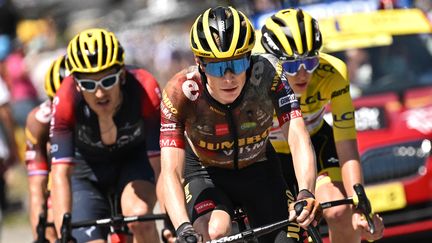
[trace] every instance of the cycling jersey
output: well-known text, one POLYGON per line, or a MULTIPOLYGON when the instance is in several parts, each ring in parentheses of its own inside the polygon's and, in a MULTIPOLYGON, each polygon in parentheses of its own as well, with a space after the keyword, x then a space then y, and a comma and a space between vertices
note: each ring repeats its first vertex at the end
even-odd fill
MULTIPOLYGON (((324 53, 320 53, 320 62, 319 66, 314 72, 306 91, 301 94, 297 94, 304 119, 309 132, 312 136, 318 132, 325 122, 324 117, 326 105, 330 103, 333 122, 333 130, 335 142, 343 140, 356 139, 356 134, 354 116, 354 108, 349 90, 349 85, 347 70, 345 63, 335 57, 324 53)), ((274 118, 274 126, 271 132, 270 138, 273 145, 278 153, 290 153, 289 147, 281 131, 278 126, 278 120, 274 118)), ((288 83, 284 75, 282 75, 283 82, 288 83)))
POLYGON ((51 104, 51 100, 47 100, 32 110, 28 115, 25 131, 26 139, 26 147, 25 158, 27 170, 29 176, 38 175, 47 175, 49 171, 49 162, 47 151, 49 125, 52 115, 51 104))
POLYGON ((76 152, 81 155, 86 162, 99 162, 122 161, 126 155, 134 154, 147 149, 148 157, 159 156, 160 152, 159 144, 160 110, 160 90, 157 82, 151 74, 141 69, 126 69, 126 79, 122 87, 123 99, 121 106, 113 118, 117 128, 117 135, 116 142, 111 145, 104 145, 101 139, 98 118, 86 103, 82 95, 77 89, 72 76, 65 78, 53 101, 53 116, 50 131, 52 163, 71 163, 76 152))
POLYGON ((185 148, 186 141, 198 158, 201 165, 228 168, 242 168, 259 161, 266 161, 266 144, 272 123, 273 112, 275 111, 280 124, 282 125, 290 120, 301 116, 299 105, 292 90, 285 88, 276 69, 282 69, 274 57, 270 55, 251 55, 251 66, 246 73, 247 79, 244 87, 239 96, 233 103, 226 105, 220 103, 210 96, 205 85, 206 81, 206 76, 199 72, 197 67, 192 67, 177 74, 168 82, 162 94, 161 113, 161 130, 160 147, 172 147, 185 148))

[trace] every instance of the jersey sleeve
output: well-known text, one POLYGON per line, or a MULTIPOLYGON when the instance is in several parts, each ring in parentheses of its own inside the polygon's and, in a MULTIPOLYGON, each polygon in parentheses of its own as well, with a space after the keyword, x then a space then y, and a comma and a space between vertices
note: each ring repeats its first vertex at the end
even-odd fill
POLYGON ((162 92, 161 113, 160 143, 160 147, 170 147, 185 148, 185 136, 184 138, 185 124, 182 118, 181 114, 183 111, 182 107, 185 105, 185 98, 182 91, 182 84, 185 79, 183 71, 174 76, 167 84, 162 92))
POLYGON ((74 108, 76 100, 76 90, 73 78, 70 76, 65 79, 53 100, 53 116, 50 125, 50 136, 52 163, 54 165, 58 163, 72 163, 74 155, 73 129, 75 121, 74 108))
POLYGON ((48 175, 49 171, 49 166, 48 161, 47 150, 48 134, 50 117, 51 113, 50 102, 44 102, 39 106, 35 108, 31 111, 27 117, 26 125, 25 130, 26 144, 25 159, 28 176, 41 175, 48 175))
POLYGON ((142 114, 146 124, 146 139, 147 153, 150 158, 160 155, 159 137, 160 123, 160 113, 161 91, 156 79, 148 72, 142 69, 137 69, 134 73, 137 79, 140 83, 144 89, 144 95, 141 96, 141 100, 142 114))
POLYGON ((333 65, 337 71, 335 74, 330 77, 332 79, 328 83, 331 85, 328 87, 330 95, 330 102, 333 121, 333 129, 335 140, 336 141, 346 140, 351 139, 356 139, 355 119, 354 112, 355 111, 350 93, 350 84, 349 84, 346 65, 341 61, 337 59, 339 61, 332 61, 333 65))
POLYGON ((275 74, 273 78, 272 84, 269 92, 272 99, 274 105, 277 118, 279 122, 279 126, 281 126, 293 119, 297 118, 302 117, 300 105, 293 91, 287 82, 283 82, 282 78, 282 67, 278 61, 275 65, 275 74))

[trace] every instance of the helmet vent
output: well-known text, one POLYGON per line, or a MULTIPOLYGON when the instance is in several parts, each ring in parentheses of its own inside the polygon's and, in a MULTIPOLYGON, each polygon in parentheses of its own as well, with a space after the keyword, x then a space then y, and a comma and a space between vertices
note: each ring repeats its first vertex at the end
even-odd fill
POLYGON ((303 53, 300 54, 306 54, 304 53, 308 52, 307 42, 307 36, 304 19, 304 15, 302 10, 299 10, 297 13, 298 26, 300 31, 301 39, 302 43, 301 44, 303 48, 303 53))

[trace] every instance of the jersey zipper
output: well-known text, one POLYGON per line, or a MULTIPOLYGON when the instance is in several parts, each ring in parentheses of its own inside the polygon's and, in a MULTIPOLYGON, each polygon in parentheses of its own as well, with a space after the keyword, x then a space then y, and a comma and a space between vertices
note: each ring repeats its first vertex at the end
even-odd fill
POLYGON ((239 169, 238 164, 239 150, 238 139, 238 134, 236 125, 233 114, 232 113, 233 110, 231 105, 227 105, 227 121, 233 140, 233 165, 235 170, 239 169))

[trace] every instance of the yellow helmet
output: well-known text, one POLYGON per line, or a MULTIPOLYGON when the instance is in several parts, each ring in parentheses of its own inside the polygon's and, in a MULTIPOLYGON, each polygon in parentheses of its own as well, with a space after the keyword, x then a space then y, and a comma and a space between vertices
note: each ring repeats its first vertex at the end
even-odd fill
POLYGON ((209 8, 195 20, 190 32, 190 45, 195 56, 211 58, 227 58, 240 56, 251 51, 254 46, 255 40, 255 35, 254 30, 248 18, 241 12, 231 7, 217 7, 215 8, 209 8))
POLYGON ((123 66, 124 64, 124 51, 114 33, 102 29, 98 29, 87 29, 76 35, 69 43, 67 50, 67 67, 71 74, 76 72, 81 73, 95 73, 109 68, 116 65, 123 66))
POLYGON ((285 9, 278 12, 267 19, 265 24, 262 28, 262 34, 261 43, 266 51, 282 59, 289 59, 301 57, 317 55, 322 43, 322 37, 318 26, 318 22, 308 14, 300 9, 285 9))
POLYGON ((44 87, 46 95, 51 99, 54 97, 62 82, 62 81, 68 74, 65 64, 65 56, 62 55, 52 62, 50 66, 45 75, 45 80, 44 87))

